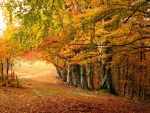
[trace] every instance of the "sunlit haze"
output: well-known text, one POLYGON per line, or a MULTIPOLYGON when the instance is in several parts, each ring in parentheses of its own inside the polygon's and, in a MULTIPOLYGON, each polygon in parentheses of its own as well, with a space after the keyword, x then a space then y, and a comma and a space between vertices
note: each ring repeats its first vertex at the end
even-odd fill
POLYGON ((4 22, 4 19, 2 14, 2 10, 0 10, 0 35, 4 34, 3 33, 3 29, 4 30, 6 26, 4 22))

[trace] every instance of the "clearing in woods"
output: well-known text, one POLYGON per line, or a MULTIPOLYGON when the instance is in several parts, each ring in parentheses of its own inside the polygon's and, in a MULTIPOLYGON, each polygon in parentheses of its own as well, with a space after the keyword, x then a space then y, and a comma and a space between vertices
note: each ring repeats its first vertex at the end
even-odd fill
POLYGON ((0 113, 134 113, 149 113, 150 109, 150 105, 145 103, 130 100, 116 96, 114 96, 109 94, 101 93, 97 91, 86 91, 76 88, 75 87, 61 81, 61 79, 55 78, 56 74, 56 72, 55 67, 51 64, 48 65, 42 62, 38 61, 33 65, 28 64, 30 63, 21 63, 21 66, 15 66, 14 69, 19 79, 21 86, 20 88, 6 87, 0 87, 0 113))

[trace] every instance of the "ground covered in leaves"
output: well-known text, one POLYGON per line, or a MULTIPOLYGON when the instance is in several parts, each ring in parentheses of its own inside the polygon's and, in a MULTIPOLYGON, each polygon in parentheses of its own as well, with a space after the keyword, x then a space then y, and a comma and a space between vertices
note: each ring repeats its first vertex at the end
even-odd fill
POLYGON ((20 88, 6 87, 0 87, 0 113, 150 113, 150 104, 137 101, 130 100, 116 96, 111 95, 98 92, 99 91, 84 91, 80 89, 74 87, 63 82, 59 79, 55 78, 56 74, 55 68, 51 65, 46 65, 42 62, 38 62, 34 65, 30 65, 25 63, 22 63, 21 67, 17 66, 14 67, 14 69, 19 78, 20 83, 21 87, 20 88))

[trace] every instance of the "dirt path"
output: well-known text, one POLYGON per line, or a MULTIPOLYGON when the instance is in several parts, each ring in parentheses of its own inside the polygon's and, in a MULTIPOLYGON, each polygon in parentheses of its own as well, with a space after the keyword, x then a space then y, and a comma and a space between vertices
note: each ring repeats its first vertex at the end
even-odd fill
POLYGON ((84 91, 82 90, 69 85, 68 84, 63 82, 59 79, 55 78, 56 74, 55 68, 51 65, 46 65, 41 62, 37 62, 35 65, 31 65, 24 63, 23 63, 21 67, 14 67, 15 71, 20 79, 20 83, 22 84, 22 87, 20 88, 0 87, 0 113, 150 113, 150 105, 137 102, 114 96, 107 94, 100 94, 99 92, 95 91, 92 92, 88 91, 84 91))

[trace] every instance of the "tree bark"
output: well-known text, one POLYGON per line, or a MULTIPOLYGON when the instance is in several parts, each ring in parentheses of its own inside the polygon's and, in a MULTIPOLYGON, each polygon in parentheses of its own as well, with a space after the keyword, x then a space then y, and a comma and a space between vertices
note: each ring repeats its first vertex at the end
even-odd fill
POLYGON ((73 84, 72 79, 71 66, 72 65, 68 65, 67 78, 67 83, 69 84, 73 84))
POLYGON ((56 69, 57 74, 56 77, 58 78, 62 78, 61 75, 61 71, 58 66, 58 57, 56 57, 56 59, 55 63, 53 63, 56 69))
MULTIPOLYGON (((138 81, 138 85, 137 98, 139 99, 143 92, 142 91, 142 83, 141 85, 142 81, 142 77, 141 76, 143 75, 144 69, 145 67, 141 65, 140 66, 140 71, 141 75, 139 77, 138 81)), ((145 60, 145 53, 141 52, 140 55, 140 61, 143 62, 141 61, 145 60)), ((144 74, 144 76, 145 76, 145 75, 144 74)))
POLYGON ((130 85, 130 98, 132 99, 133 98, 133 94, 134 90, 133 91, 134 87, 134 83, 133 81, 130 85))
POLYGON ((120 67, 118 65, 117 70, 117 89, 120 90, 120 67))
POLYGON ((150 99, 150 88, 149 86, 148 95, 149 101, 150 99))
POLYGON ((142 100, 145 101, 146 91, 146 85, 143 85, 143 94, 142 92, 143 96, 142 94, 142 100))
POLYGON ((87 91, 88 87, 86 75, 85 65, 81 65, 80 67, 81 77, 81 89, 86 89, 87 91))
POLYGON ((80 71, 79 66, 80 68, 79 64, 73 64, 72 67, 72 72, 74 79, 74 86, 79 87, 81 87, 80 76, 80 71))
POLYGON ((4 72, 3 67, 3 62, 1 58, 1 76, 3 80, 4 73, 3 70, 4 72))
POLYGON ((62 78, 61 74, 61 70, 57 67, 56 68, 57 75, 55 76, 58 78, 62 78))
POLYGON ((139 99, 140 98, 141 90, 141 77, 138 81, 138 85, 137 98, 139 99))
POLYGON ((124 70, 125 76, 123 85, 122 96, 125 96, 126 92, 126 89, 128 77, 128 64, 126 67, 126 70, 124 70))
POLYGON ((99 67, 102 67, 100 63, 98 64, 101 66, 96 66, 97 70, 96 69, 97 73, 96 84, 100 85, 101 77, 102 69, 99 67))
POLYGON ((88 86, 90 89, 94 89, 94 83, 93 79, 94 71, 94 64, 89 64, 88 67, 89 67, 88 70, 88 86))
MULTIPOLYGON (((107 57, 104 67, 105 65, 104 70, 104 74, 101 85, 99 89, 105 89, 110 93, 118 95, 117 94, 117 93, 112 82, 112 77, 110 64, 112 60, 112 56, 108 56, 108 59, 107 57)), ((105 54, 110 54, 112 50, 110 47, 107 47, 106 52, 105 50, 105 54)))
POLYGON ((108 90, 108 92, 113 94, 117 94, 112 83, 112 77, 111 72, 111 68, 107 68, 109 69, 106 69, 106 72, 102 81, 102 83, 100 89, 104 89, 108 90))
POLYGON ((126 81, 124 81, 122 89, 122 96, 126 96, 125 95, 126 83, 126 81))
POLYGON ((9 71, 9 58, 7 58, 6 61, 6 74, 8 77, 9 71))
POLYGON ((130 82, 128 86, 129 91, 128 92, 131 99, 133 98, 134 88, 135 76, 134 78, 133 74, 131 74, 129 79, 130 81, 130 82), (131 77, 131 75, 132 75, 132 76, 131 77))
POLYGON ((61 71, 62 80, 66 82, 67 80, 67 70, 65 68, 62 70, 61 71))

